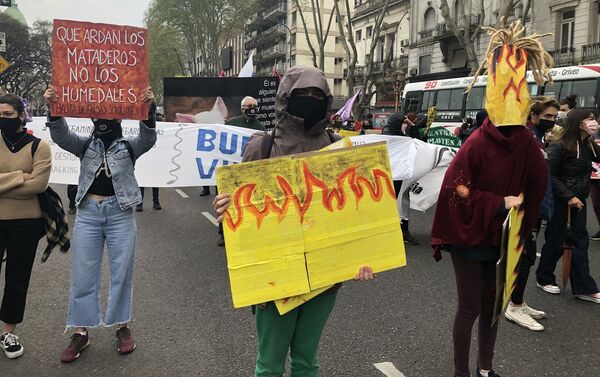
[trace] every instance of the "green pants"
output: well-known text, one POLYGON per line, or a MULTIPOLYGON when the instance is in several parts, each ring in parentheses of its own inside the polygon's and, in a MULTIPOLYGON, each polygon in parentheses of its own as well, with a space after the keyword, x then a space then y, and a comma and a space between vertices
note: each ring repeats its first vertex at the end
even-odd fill
POLYGON ((269 302, 264 310, 256 308, 256 317, 258 340, 258 355, 254 377, 283 377, 286 359, 289 349, 291 357, 291 377, 316 377, 318 372, 317 351, 321 335, 330 313, 335 303, 336 293, 327 292, 316 297, 284 315, 280 315, 273 302, 269 302))

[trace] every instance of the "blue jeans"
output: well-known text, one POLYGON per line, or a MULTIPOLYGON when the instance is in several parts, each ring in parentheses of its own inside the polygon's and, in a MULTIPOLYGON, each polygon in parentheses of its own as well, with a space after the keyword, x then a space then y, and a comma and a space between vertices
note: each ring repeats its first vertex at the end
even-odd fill
POLYGON ((133 286, 133 273, 137 231, 132 209, 120 210, 117 198, 113 196, 99 202, 86 198, 80 203, 73 232, 71 285, 68 314, 67 327, 97 327, 103 324, 107 326, 129 322, 131 318, 132 290, 133 286), (108 249, 110 273, 110 286, 106 317, 102 320, 100 300, 100 294, 102 271, 102 260, 105 241, 108 249))

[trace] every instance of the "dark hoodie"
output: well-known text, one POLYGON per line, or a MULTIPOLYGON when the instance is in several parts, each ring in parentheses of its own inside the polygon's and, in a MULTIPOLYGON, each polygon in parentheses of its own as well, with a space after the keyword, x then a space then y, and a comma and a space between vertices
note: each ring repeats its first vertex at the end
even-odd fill
MULTIPOLYGON (((307 131, 303 124, 303 119, 295 117, 287 113, 287 106, 288 100, 293 90, 314 87, 322 90, 326 97, 327 103, 327 114, 331 114, 331 106, 333 98, 325 76, 321 71, 313 67, 301 66, 295 66, 290 68, 280 82, 275 102, 276 128, 273 146, 270 157, 277 157, 313 151, 319 150, 332 143, 326 129, 329 120, 327 115, 319 122, 307 131)), ((258 160, 262 158, 261 150, 263 137, 267 133, 259 132, 252 136, 243 154, 243 162, 258 160)))
POLYGON ((502 224, 505 215, 499 210, 504 204, 504 197, 524 195, 525 216, 522 231, 527 235, 536 222, 547 181, 547 168, 543 156, 532 134, 524 126, 517 126, 496 128, 487 119, 481 127, 479 132, 474 133, 460 149, 445 175, 440 194, 431 232, 435 259, 441 258, 439 251, 445 244, 463 248, 471 248, 477 246, 500 246, 502 224), (463 197, 459 195, 459 185, 468 188, 468 195, 463 197))
POLYGON ((389 135, 404 136, 404 133, 402 131, 402 125, 405 120, 405 115, 402 113, 392 113, 387 120, 387 123, 382 132, 383 135, 389 135))

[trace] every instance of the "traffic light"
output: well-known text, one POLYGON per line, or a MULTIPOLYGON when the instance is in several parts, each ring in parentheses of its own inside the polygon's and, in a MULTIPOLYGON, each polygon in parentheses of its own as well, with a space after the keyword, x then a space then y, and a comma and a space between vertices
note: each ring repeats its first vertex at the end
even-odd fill
POLYGON ((12 0, 0 0, 0 6, 2 6, 11 7, 12 3, 12 0))

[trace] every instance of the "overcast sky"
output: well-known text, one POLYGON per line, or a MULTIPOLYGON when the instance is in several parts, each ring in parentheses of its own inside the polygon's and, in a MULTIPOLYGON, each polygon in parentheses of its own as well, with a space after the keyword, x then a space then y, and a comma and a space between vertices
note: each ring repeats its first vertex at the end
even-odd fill
POLYGON ((151 0, 17 0, 18 7, 25 16, 30 26, 38 19, 51 20, 56 18, 63 19, 96 22, 137 26, 143 26, 143 20, 144 14, 151 0))

